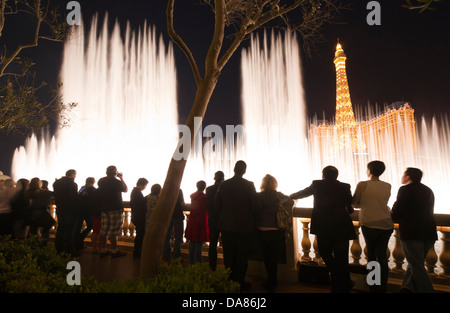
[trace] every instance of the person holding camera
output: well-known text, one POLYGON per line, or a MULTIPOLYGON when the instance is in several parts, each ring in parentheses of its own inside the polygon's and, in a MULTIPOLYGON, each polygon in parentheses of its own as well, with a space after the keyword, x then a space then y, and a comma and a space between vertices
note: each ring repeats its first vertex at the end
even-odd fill
POLYGON ((118 172, 116 166, 109 166, 106 171, 106 177, 101 178, 98 182, 98 193, 100 206, 101 216, 100 243, 101 250, 100 254, 101 258, 110 254, 113 257, 125 256, 127 254, 119 251, 117 244, 117 239, 119 235, 121 235, 123 220, 123 206, 122 193, 127 192, 128 188, 123 178, 123 174, 118 172), (112 248, 110 253, 107 249, 107 239, 109 238, 112 248))

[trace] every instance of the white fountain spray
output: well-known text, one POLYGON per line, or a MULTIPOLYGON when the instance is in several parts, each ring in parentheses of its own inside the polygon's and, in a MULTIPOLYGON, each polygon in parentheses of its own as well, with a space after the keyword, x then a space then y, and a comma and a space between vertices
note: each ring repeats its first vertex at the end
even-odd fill
POLYGON ((270 173, 277 179, 279 186, 278 190, 284 193, 289 194, 307 186, 311 181, 311 174, 309 168, 306 117, 306 108, 303 87, 301 61, 297 38, 293 32, 287 32, 280 34, 272 32, 270 37, 265 34, 261 42, 258 36, 252 37, 250 48, 242 53, 242 97, 243 123, 246 131, 245 138, 245 159, 248 163, 248 175, 255 183, 258 190, 263 176, 270 173))
POLYGON ((172 154, 178 138, 178 125, 176 74, 172 45, 166 48, 162 39, 157 36, 153 27, 145 25, 135 34, 128 23, 123 38, 117 21, 110 36, 108 20, 106 16, 101 29, 98 18, 94 18, 89 32, 82 26, 77 26, 70 40, 65 43, 61 77, 64 84, 63 99, 65 103, 74 102, 78 103, 70 127, 58 130, 54 137, 38 139, 35 135, 31 136, 24 146, 16 150, 13 162, 13 175, 14 179, 23 178, 38 177, 49 180, 51 184, 55 178, 63 176, 68 169, 76 169, 78 174, 76 180, 79 186, 83 185, 87 177, 91 176, 97 179, 104 176, 107 166, 116 165, 119 171, 123 172, 130 191, 139 177, 145 177, 152 183, 163 183, 172 154))

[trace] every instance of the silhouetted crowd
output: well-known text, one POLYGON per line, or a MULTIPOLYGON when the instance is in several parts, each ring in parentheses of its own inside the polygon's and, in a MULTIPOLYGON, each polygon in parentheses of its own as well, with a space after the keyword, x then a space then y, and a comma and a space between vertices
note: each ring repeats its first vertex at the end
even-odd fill
MULTIPOLYGON (((424 264, 427 254, 437 239, 436 225, 434 219, 434 194, 430 188, 421 183, 423 172, 416 168, 407 168, 401 179, 403 186, 399 188, 396 200, 391 209, 387 206, 391 193, 391 185, 379 179, 386 169, 382 161, 373 161, 367 164, 368 180, 359 182, 352 196, 350 184, 338 181, 339 170, 333 166, 323 168, 321 180, 314 180, 311 185, 289 196, 277 191, 277 179, 270 175, 264 176, 258 193, 253 182, 243 178, 248 166, 243 160, 235 163, 234 177, 225 180, 224 173, 220 171, 215 173, 213 185, 209 186, 202 179, 196 183, 197 191, 190 195, 189 216, 185 230, 184 224, 186 205, 180 188, 167 232, 164 249, 164 259, 180 258, 183 235, 189 242, 189 264, 201 262, 204 242, 209 242, 208 259, 211 271, 217 268, 217 248, 220 235, 222 241, 224 265, 230 269, 230 278, 240 284, 242 292, 251 286, 245 280, 250 255, 255 237, 259 243, 267 275, 263 287, 272 293, 277 285, 278 257, 281 248, 280 241, 285 240, 291 235, 294 200, 314 196, 314 204, 311 219, 310 233, 317 235, 318 251, 330 274, 332 292, 349 292, 354 284, 350 279, 349 260, 349 241, 357 238, 351 216, 355 208, 359 208, 359 221, 366 244, 368 262, 377 261, 380 267, 380 278, 369 289, 374 292, 386 292, 389 272, 386 250, 395 223, 399 224, 400 237, 408 264, 401 291, 406 292, 433 292, 433 285, 424 264)), ((0 175, 0 235, 11 235, 16 239, 22 239, 29 235, 38 234, 46 240, 49 235, 49 231, 56 223, 48 210, 51 205, 56 205, 57 228, 55 238, 55 247, 58 252, 77 254, 84 246, 84 241, 90 232, 93 251, 102 256, 120 257, 126 254, 118 249, 117 241, 122 231, 124 205, 121 194, 129 190, 121 174, 114 165, 106 168, 106 176, 100 179, 94 188, 95 179, 90 176, 79 190, 75 182, 76 170, 68 170, 65 175, 53 183, 53 192, 48 190, 48 182, 35 178, 30 180, 20 179, 16 183, 11 178, 0 175), (111 248, 106 247, 109 239, 111 248)), ((133 254, 135 258, 141 257, 144 236, 162 190, 159 184, 152 185, 148 196, 142 194, 149 182, 144 178, 139 178, 130 195, 131 219, 136 231, 133 254)))

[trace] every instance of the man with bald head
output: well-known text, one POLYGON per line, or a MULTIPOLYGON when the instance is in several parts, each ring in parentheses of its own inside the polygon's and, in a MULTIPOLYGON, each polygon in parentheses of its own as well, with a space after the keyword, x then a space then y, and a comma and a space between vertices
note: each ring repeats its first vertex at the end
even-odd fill
POLYGON ((238 161, 235 165, 234 171, 235 175, 231 178, 221 183, 217 192, 215 202, 218 215, 218 228, 222 235, 223 253, 225 267, 231 269, 230 278, 239 283, 241 287, 241 291, 249 289, 250 284, 245 282, 245 277, 247 269, 249 253, 251 248, 253 232, 255 231, 255 216, 259 206, 257 199, 257 195, 254 183, 243 178, 246 171, 247 166, 244 161, 238 161))

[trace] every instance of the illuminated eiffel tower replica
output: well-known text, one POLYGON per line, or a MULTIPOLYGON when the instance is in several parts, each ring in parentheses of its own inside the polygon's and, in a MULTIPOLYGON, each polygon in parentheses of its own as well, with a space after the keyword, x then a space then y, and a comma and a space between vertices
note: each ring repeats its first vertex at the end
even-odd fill
POLYGON ((337 136, 339 148, 350 147, 350 145, 354 151, 358 150, 357 125, 352 106, 346 72, 346 56, 339 41, 336 48, 334 61, 336 72, 336 116, 335 125, 337 136))
POLYGON ((397 102, 385 107, 383 111, 374 113, 368 113, 364 118, 355 116, 351 101, 346 69, 346 56, 339 40, 336 47, 334 62, 336 71, 336 108, 335 123, 330 123, 325 120, 314 120, 311 124, 309 131, 309 136, 311 159, 317 166, 316 171, 331 163, 344 168, 352 168, 348 171, 365 171, 367 161, 376 159, 391 163, 404 163, 408 157, 416 152, 416 133, 414 115, 414 111, 407 102, 397 102))

